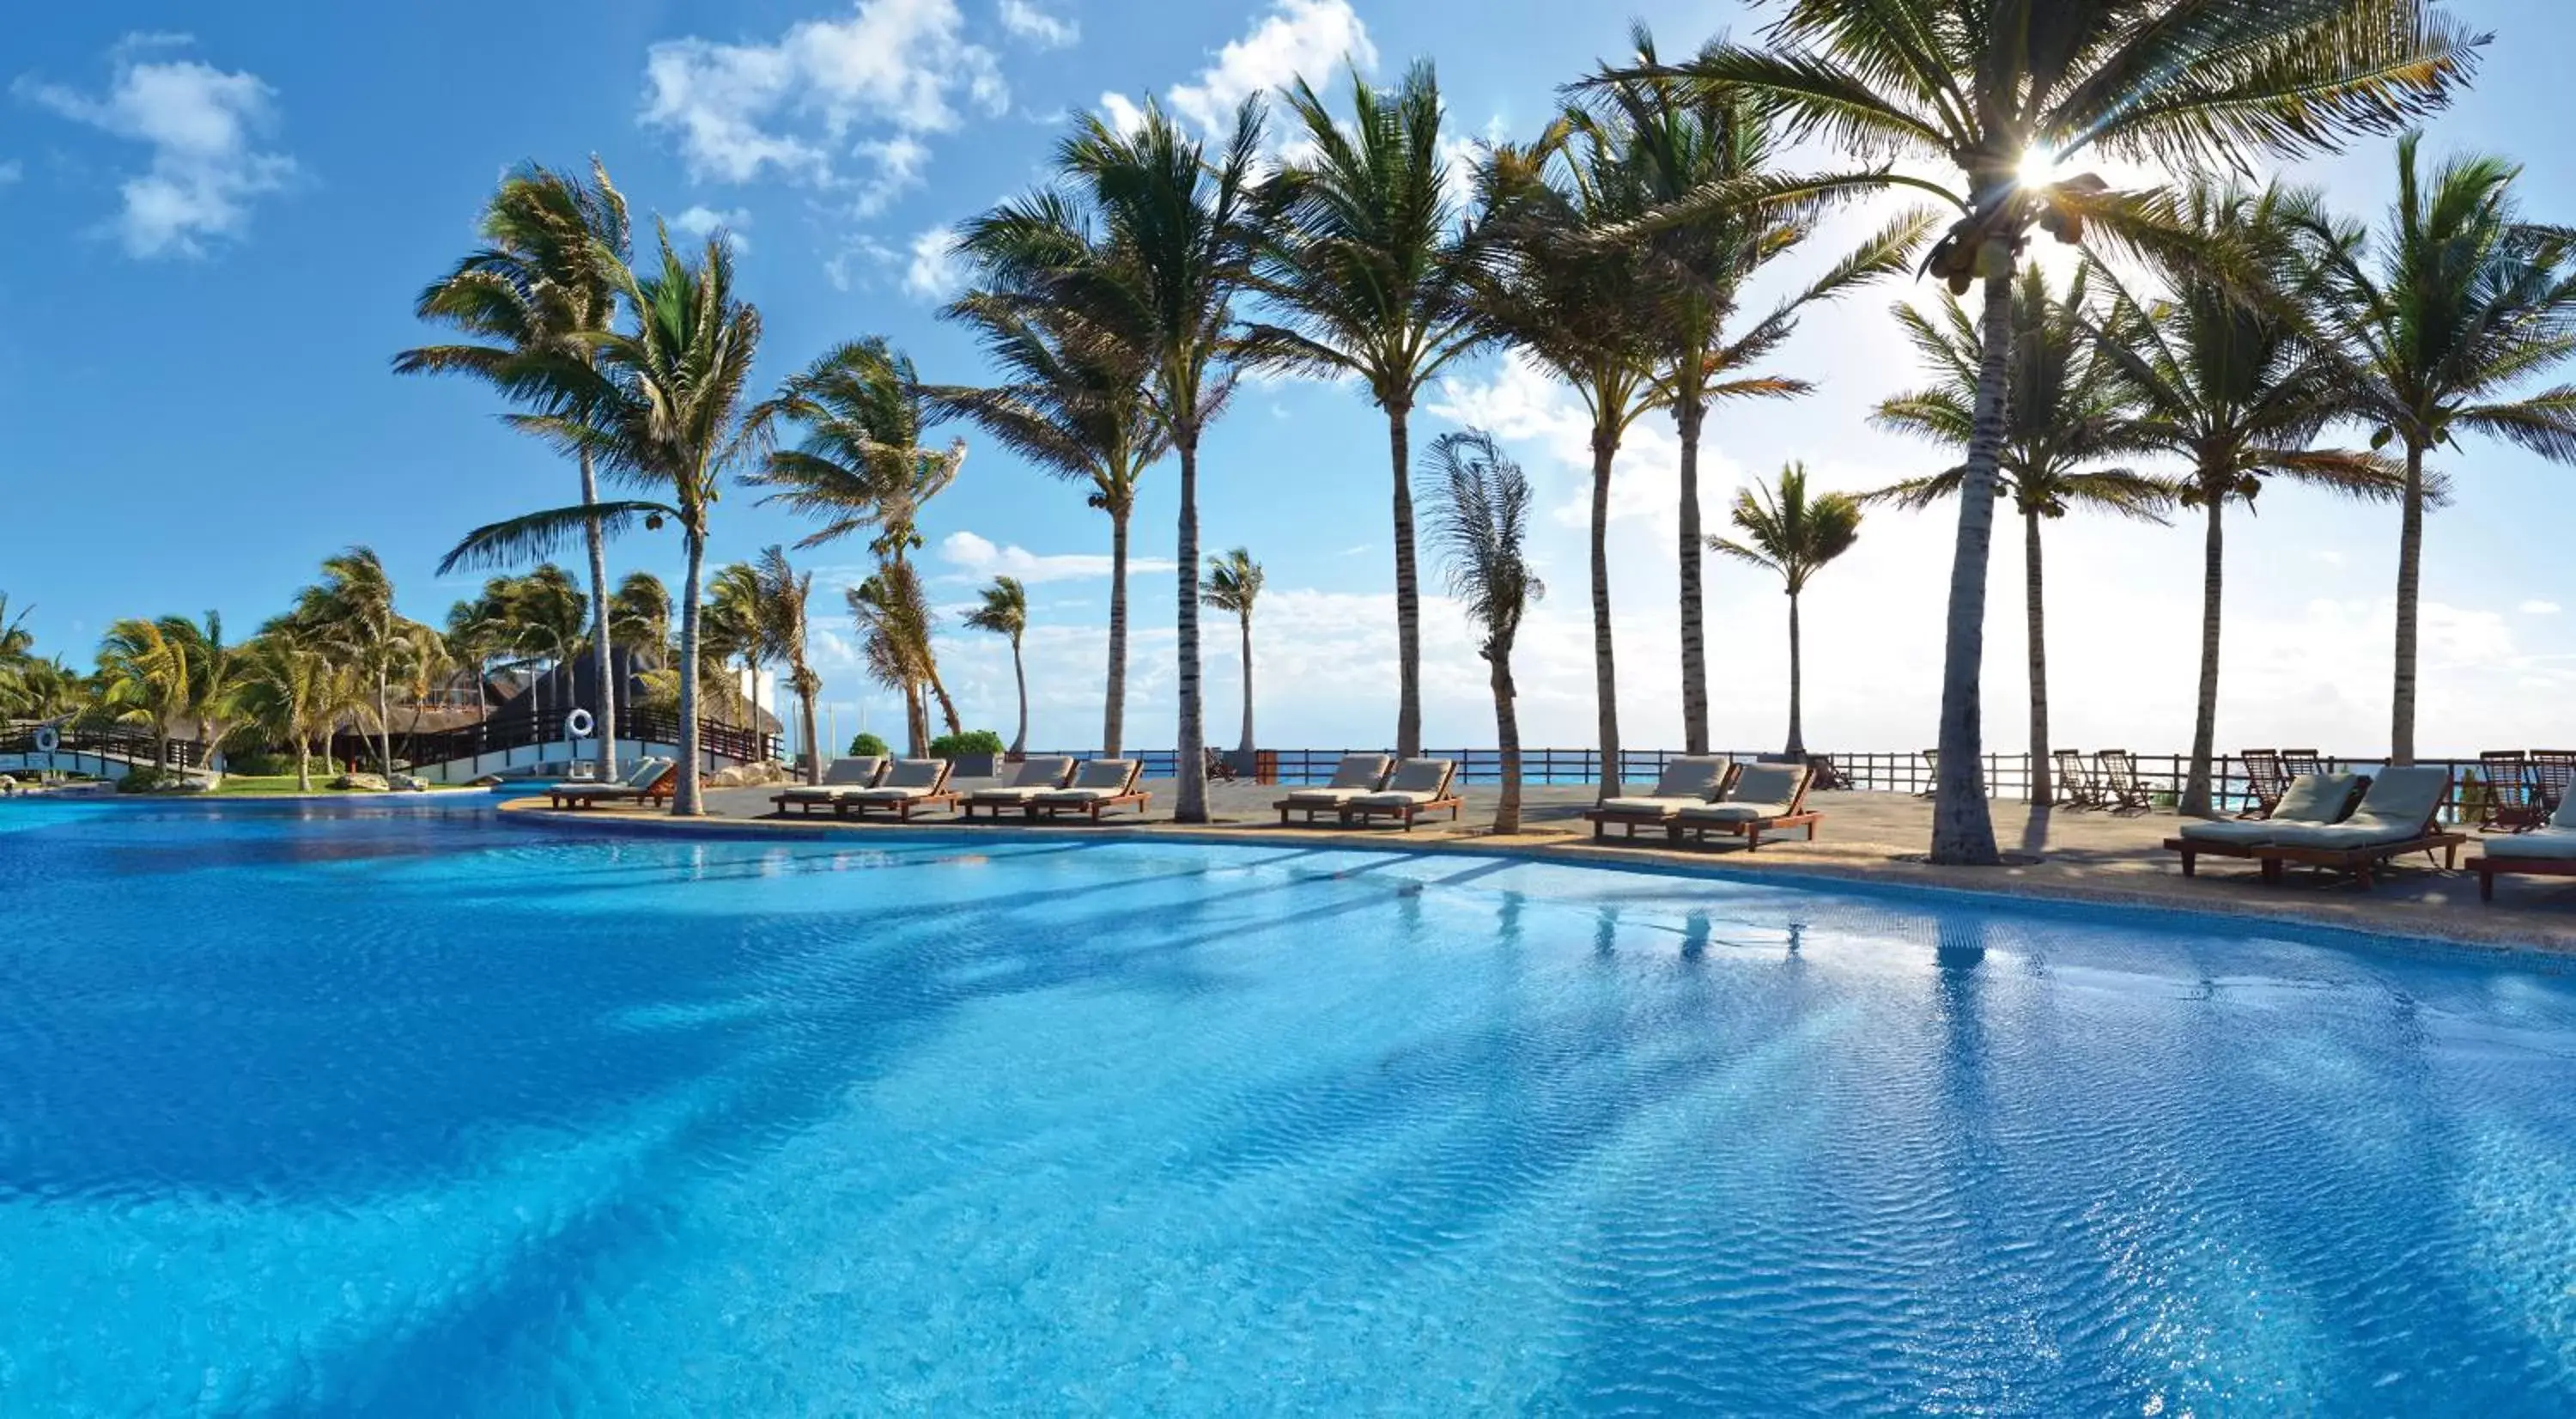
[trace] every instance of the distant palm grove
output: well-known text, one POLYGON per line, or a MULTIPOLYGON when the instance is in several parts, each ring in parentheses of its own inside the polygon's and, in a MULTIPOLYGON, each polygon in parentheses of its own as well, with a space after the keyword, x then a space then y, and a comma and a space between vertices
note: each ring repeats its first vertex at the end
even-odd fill
MULTIPOLYGON (((1251 654, 1261 569, 1245 548, 1210 557, 1197 512, 1204 438, 1246 373, 1337 378, 1384 415, 1396 628, 1394 750, 1422 750, 1417 480, 1495 686, 1500 737, 1516 746, 1507 653, 1537 580, 1519 556, 1527 486, 1489 437, 1469 430, 1416 459, 1411 418, 1428 384, 1461 360, 1508 351, 1571 387, 1591 420, 1589 589, 1605 796, 1619 791, 1614 649, 1670 663, 1688 752, 1708 750, 1711 679, 1703 570, 1712 550, 1781 578, 1791 630, 1785 745, 1802 753, 1797 596, 1855 543, 1871 505, 1954 515, 1932 857, 1948 864, 1997 860, 1981 772, 1987 565, 1999 507, 2016 515, 2027 551, 2030 761, 2041 801, 2049 762, 2043 548, 2050 523, 2076 512, 2201 524, 2204 614, 2185 812, 2212 808, 2226 519, 2277 482, 2392 505, 2397 574, 2390 755, 2412 760, 2423 513, 2458 481, 2434 460, 2480 436, 2576 462, 2576 387, 2549 382, 2576 344, 2576 234, 2522 213, 2509 160, 2426 153, 2418 126, 2472 79, 2484 44, 2432 0, 2180 0, 2001 6, 1982 0, 1771 0, 1758 35, 1667 55, 1641 27, 1629 52, 1573 75, 1545 129, 1453 159, 1429 62, 1378 88, 1357 75, 1247 100, 1219 133, 1200 135, 1151 102, 1132 123, 1077 115, 1040 186, 963 224, 966 288, 941 313, 976 335, 985 366, 930 379, 886 340, 861 334, 763 386, 760 313, 734 293, 735 247, 719 232, 693 250, 636 227, 607 171, 524 166, 504 177, 481 217, 481 243, 418 293, 415 312, 448 339, 400 353, 395 370, 481 380, 517 429, 563 454, 565 485, 462 536, 446 566, 514 567, 435 627, 397 615, 381 565, 362 547, 332 559, 293 607, 236 647, 211 617, 118 622, 85 676, 0 636, 0 706, 17 718, 99 717, 294 752, 345 721, 370 726, 391 773, 397 701, 458 669, 593 660, 599 696, 628 683, 609 666, 623 647, 675 713, 683 740, 674 812, 701 812, 697 727, 740 667, 781 671, 805 707, 804 769, 816 772, 806 576, 781 546, 711 570, 722 494, 738 490, 811 519, 800 549, 861 538, 873 570, 843 594, 868 674, 903 698, 911 751, 962 727, 937 662, 941 627, 913 561, 925 518, 980 440, 1065 483, 1104 516, 1113 570, 1100 744, 1124 748, 1131 518, 1143 477, 1176 479, 1177 818, 1206 820, 1204 613, 1233 617, 1244 650, 1243 752, 1252 750, 1251 654), (1922 475, 1852 496, 1810 489, 1796 466, 1734 501, 1729 538, 1706 527, 1699 476, 1701 442, 1740 401, 1798 399, 1810 386, 1780 363, 1808 310, 1876 286, 1898 297, 1888 330, 1917 352, 1921 378, 1878 405, 1878 423, 1921 440, 1922 475), (1626 432, 1653 416, 1679 435, 1678 643, 1614 648, 1605 529, 1626 432), (2312 189, 2242 175, 2368 140, 2387 143, 2398 197, 2369 223, 2312 189), (675 593, 641 573, 611 582, 610 545, 634 533, 677 535, 686 571, 675 593), (2155 174, 2122 188, 2085 168, 2097 157, 2155 174), (1861 215, 1848 249, 1819 245, 1861 215)), ((1018 583, 997 582, 960 626, 1021 641, 1031 610, 1018 583)))

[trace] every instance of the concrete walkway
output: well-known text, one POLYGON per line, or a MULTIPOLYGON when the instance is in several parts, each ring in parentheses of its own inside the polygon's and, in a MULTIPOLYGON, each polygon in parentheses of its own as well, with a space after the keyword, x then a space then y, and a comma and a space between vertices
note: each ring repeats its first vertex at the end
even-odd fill
MULTIPOLYGON (((1819 793, 1809 803, 1826 814, 1817 842, 1769 841, 1751 854, 1735 843, 1673 850, 1660 835, 1596 843, 1580 816, 1594 799, 1590 788, 1529 789, 1522 832, 1507 839, 1490 834, 1495 790, 1470 787, 1460 823, 1426 823, 1408 834, 1389 826, 1345 833, 1333 825, 1281 827, 1271 806, 1283 790, 1243 784, 1211 785, 1209 826, 1180 827, 1171 822, 1172 782, 1153 781, 1150 813, 1054 831, 1107 834, 1147 830, 1228 838, 1371 843, 1423 850, 1508 851, 1564 860, 1661 863, 1824 881, 1843 880, 2224 914, 2496 947, 2576 954, 2576 880, 2520 878, 2500 881, 2495 904, 2480 903, 2473 873, 2433 870, 2419 855, 2365 891, 2346 881, 2296 873, 2279 886, 2262 885, 2252 863, 2203 858, 2197 878, 2183 879, 2174 855, 2159 847, 2179 823, 2170 813, 2121 818, 2100 812, 2032 814, 2020 803, 1992 804, 1999 845, 2024 861, 1994 869, 1937 868, 1920 861, 1930 839, 1930 804, 1912 796, 1871 792, 1819 793)), ((706 800, 715 820, 730 827, 882 834, 893 825, 770 818, 772 788, 710 790, 706 800)), ((512 803, 509 812, 637 824, 663 815, 615 808, 554 815, 540 801, 512 803)), ((942 812, 915 819, 914 829, 963 827, 942 812)), ((2461 852, 2463 867, 2479 851, 2474 841, 2461 852)))

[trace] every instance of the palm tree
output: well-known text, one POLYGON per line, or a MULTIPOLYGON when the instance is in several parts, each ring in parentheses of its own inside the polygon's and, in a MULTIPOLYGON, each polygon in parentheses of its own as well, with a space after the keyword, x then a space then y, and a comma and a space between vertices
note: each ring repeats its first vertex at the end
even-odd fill
MULTIPOLYGON (((2142 450, 2126 387, 2095 339, 2087 274, 2079 269, 2062 297, 2051 294, 2042 269, 2031 265, 2014 284, 1998 478, 1987 483, 1995 497, 2010 496, 2024 523, 2031 802, 2043 808, 2053 801, 2047 695, 2042 526, 2080 505, 2161 524, 2175 497, 2171 486, 2125 469, 2089 468, 2105 459, 2142 450)), ((1924 390, 1891 398, 1878 407, 1873 423, 1968 452, 1976 440, 1983 378, 1984 336, 1959 299, 1950 295, 1937 319, 1911 306, 1898 306, 1898 320, 1940 382, 1924 390)), ((1967 465, 1866 495, 1918 510, 1980 485, 1967 465)))
POLYGON ((797 572, 786 558, 784 547, 774 544, 764 549, 756 566, 762 617, 773 658, 787 664, 789 688, 799 697, 801 756, 809 785, 820 783, 819 737, 814 712, 822 681, 808 659, 808 608, 813 574, 797 572))
POLYGON ((1006 636, 1011 648, 1018 699, 1017 731, 1008 751, 1015 759, 1026 754, 1028 701, 1022 649, 1028 622, 1028 605, 1024 585, 1013 577, 999 576, 983 591, 981 604, 962 618, 968 627, 1006 636))
MULTIPOLYGON (((1762 203, 1701 208, 1688 220, 1658 227, 1639 242, 1656 363, 1648 403, 1671 413, 1679 440, 1679 619, 1685 752, 1703 755, 1709 745, 1699 466, 1703 431, 1712 406, 1722 400, 1791 398, 1811 391, 1808 381, 1755 372, 1792 337, 1805 307, 1902 269, 1937 219, 1926 209, 1907 212, 1746 328, 1732 329, 1749 286, 1769 264, 1806 244, 1828 204, 1818 198, 1794 204, 1762 203)), ((1693 85, 1661 71, 1651 33, 1641 24, 1633 29, 1634 66, 1649 73, 1602 78, 1588 96, 1583 117, 1639 176, 1647 203, 1660 208, 1686 202, 1695 194, 1770 178, 1783 148, 1778 124, 1745 94, 1693 85)))
POLYGON ((703 655, 719 667, 739 659, 751 688, 748 719, 758 722, 761 665, 770 657, 772 638, 758 569, 750 564, 737 562, 721 567, 712 575, 702 618, 703 655))
MULTIPOLYGON (((2258 293, 2207 269, 2187 266, 2169 273, 2170 298, 2147 302, 2122 291, 2100 340, 2100 349, 2130 386, 2139 411, 2133 434, 2143 446, 2183 459, 2190 469, 2179 485, 2180 501, 2205 515, 2204 587, 2198 695, 2190 763, 2179 804, 2181 813, 2206 816, 2214 812, 2213 773, 2221 630, 2225 507, 2235 501, 2251 510, 2267 479, 2276 477, 2366 500, 2396 499, 2403 479, 2389 462, 2369 453, 2310 447, 2323 427, 2342 412, 2346 397, 2334 363, 2317 348, 2312 321, 2323 273, 2301 250, 2300 234, 2320 219, 2317 193, 2273 185, 2258 191, 2205 182, 2190 189, 2183 204, 2184 226, 2208 244, 2230 248, 2261 281, 2258 293)), ((2095 272, 2117 284, 2106 267, 2095 272)))
POLYGON ((1928 264, 1961 295, 1979 278, 1985 286, 1948 616, 1932 861, 1989 865, 1999 859, 1982 784, 1979 682, 1994 491, 2003 450, 2015 270, 2033 227, 2073 242, 2090 232, 2149 247, 2168 246, 2158 202, 2110 193, 2091 173, 2050 181, 2056 167, 2087 150, 2192 171, 2242 164, 2251 152, 2290 157, 2333 148, 2354 132, 2385 132, 2438 107, 2469 77, 2478 45, 2431 0, 2157 0, 2038 6, 1975 0, 1785 0, 1762 48, 1718 43, 1677 72, 1714 88, 1739 90, 1783 115, 1793 140, 1820 137, 1867 159, 1924 159, 1959 171, 1955 190, 1884 161, 1854 174, 1719 188, 1696 200, 1720 206, 1800 189, 1901 187, 1938 194, 1961 212, 1928 264))
POLYGON ((1447 586, 1480 632, 1478 650, 1489 665, 1489 680, 1495 701, 1501 774, 1500 798, 1492 830, 1497 834, 1518 833, 1522 801, 1522 763, 1510 658, 1526 608, 1543 597, 1544 588, 1526 554, 1532 491, 1524 474, 1488 433, 1472 429, 1437 438, 1424 462, 1425 475, 1433 479, 1433 539, 1445 552, 1447 586))
POLYGON ((236 667, 234 650, 225 644, 220 612, 208 610, 202 624, 177 616, 159 618, 162 635, 180 648, 187 678, 185 698, 186 712, 194 721, 205 766, 213 772, 216 747, 223 737, 221 729, 236 667))
POLYGON ((927 713, 918 687, 929 682, 946 710, 949 731, 956 734, 962 728, 943 688, 938 685, 935 658, 931 652, 932 618, 916 571, 908 562, 888 561, 857 587, 849 588, 845 598, 862 634, 862 655, 872 676, 883 686, 903 692, 910 755, 926 755, 931 737, 927 713))
POLYGON ((34 637, 25 622, 33 607, 22 607, 14 617, 10 615, 7 594, 0 592, 0 715, 24 713, 24 702, 28 697, 26 678, 31 668, 41 663, 33 654, 34 637))
MULTIPOLYGON (((451 325, 478 342, 407 350, 394 360, 397 373, 461 373, 484 379, 515 399, 527 397, 512 368, 518 358, 540 351, 589 361, 598 335, 609 329, 631 256, 630 229, 625 201, 595 157, 589 181, 529 163, 506 176, 484 212, 480 231, 485 244, 422 292, 415 306, 419 319, 451 325)), ((615 778, 616 711, 603 525, 594 517, 584 529, 594 624, 591 633, 600 700, 599 774, 604 781, 615 778)), ((599 503, 594 452, 577 449, 582 505, 599 503)))
POLYGON ((142 726, 150 732, 155 742, 155 764, 166 765, 170 762, 170 721, 189 712, 192 681, 186 641, 171 635, 166 621, 129 617, 112 623, 98 645, 97 670, 101 701, 117 722, 142 726))
POLYGON ((2319 226, 2313 246, 2326 271, 2329 328, 2351 415, 2376 426, 2373 448, 2397 441, 2404 451, 2390 762, 2406 765, 2414 760, 2420 568, 2424 510, 2434 493, 2424 462, 2429 451, 2471 432, 2502 438, 2556 463, 2576 463, 2576 386, 2561 385, 2518 399, 2513 390, 2576 351, 2576 233, 2522 220, 2512 190, 2520 169, 2498 158, 2464 154, 2441 165, 2427 186, 2418 171, 2419 134, 2409 132, 2397 144, 2398 193, 2375 253, 2358 233, 2319 226))
POLYGON ((1802 729, 1802 648, 1799 599, 1811 577, 1856 544, 1863 511, 1856 500, 1839 492, 1809 495, 1805 465, 1793 462, 1782 469, 1773 488, 1760 485, 1739 491, 1730 519, 1747 540, 1711 538, 1712 549, 1780 576, 1789 602, 1789 723, 1786 752, 1797 757, 1806 753, 1802 729))
MULTIPOLYGON (((1004 382, 988 388, 938 387, 924 391, 930 402, 955 417, 965 418, 1051 475, 1090 484, 1089 505, 1107 513, 1112 523, 1111 587, 1102 739, 1104 756, 1115 757, 1121 750, 1127 654, 1129 526, 1141 474, 1169 451, 1169 438, 1156 418, 1144 387, 1144 368, 1124 345, 1097 337, 1099 323, 1025 291, 1006 289, 1007 271, 986 271, 993 284, 968 292, 942 314, 976 328, 988 362, 1000 368, 1004 382)), ((963 248, 970 260, 978 259, 971 239, 963 248)), ((1088 260, 1109 259, 1095 251, 1088 260)))
POLYGON ((1414 63, 1394 90, 1376 89, 1350 70, 1351 120, 1341 123, 1301 77, 1282 96, 1301 125, 1304 154, 1284 164, 1263 193, 1270 236, 1259 251, 1258 284, 1281 323, 1252 325, 1244 335, 1246 363, 1323 377, 1351 376, 1361 382, 1387 417, 1391 457, 1399 660, 1399 707, 1395 740, 1399 757, 1418 757, 1421 739, 1420 614, 1411 477, 1409 416, 1423 386, 1484 338, 1467 298, 1469 266, 1475 257, 1442 150, 1443 109, 1433 66, 1414 63))
POLYGON ((1177 822, 1207 821, 1198 604, 1198 459, 1201 434, 1226 403, 1233 379, 1222 363, 1230 345, 1234 298, 1250 281, 1259 234, 1255 176, 1264 126, 1258 97, 1239 106, 1230 138, 1214 158, 1151 99, 1136 126, 1123 133, 1096 115, 1085 115, 1057 151, 1059 189, 1010 202, 968 223, 966 245, 1008 285, 1096 322, 1090 337, 1122 351, 1147 373, 1145 386, 1156 421, 1179 456, 1177 647, 1178 663, 1177 822))
POLYGON ((390 578, 376 553, 366 546, 355 546, 322 562, 320 581, 299 591, 290 612, 263 628, 262 635, 279 632, 303 637, 344 666, 372 691, 372 719, 377 732, 381 772, 389 779, 394 774, 390 714, 391 691, 413 649, 414 623, 399 615, 390 578))
POLYGON ((1644 191, 1637 175, 1600 126, 1571 115, 1559 119, 1535 145, 1496 147, 1480 177, 1487 218, 1495 239, 1475 294, 1480 315, 1520 351, 1576 390, 1591 418, 1590 571, 1602 800, 1621 793, 1621 756, 1608 570, 1607 533, 1612 470, 1625 432, 1651 401, 1653 355, 1643 263, 1632 244, 1605 243, 1596 238, 1644 211, 1644 191))
POLYGON ((296 753, 298 791, 311 791, 310 761, 315 743, 326 744, 339 718, 361 706, 362 698, 353 679, 323 651, 297 635, 284 632, 259 635, 243 648, 238 671, 225 705, 240 729, 255 731, 270 743, 291 742, 296 753))
MULTIPOLYGON (((963 439, 938 452, 923 447, 922 437, 939 412, 926 396, 911 360, 880 337, 870 337, 835 347, 792 378, 762 408, 760 418, 792 422, 805 430, 796 448, 773 449, 744 483, 767 490, 762 504, 778 503, 826 525, 797 544, 800 549, 820 546, 863 531, 874 533, 869 546, 882 565, 903 564, 922 543, 918 525, 926 503, 954 482, 967 451, 963 439)), ((906 696, 919 696, 925 677, 916 677, 905 685, 906 696)))
POLYGON ((590 337, 589 358, 551 351, 533 352, 511 361, 509 378, 547 412, 511 416, 513 423, 573 453, 588 451, 610 475, 666 493, 670 501, 628 500, 550 509, 475 529, 441 564, 442 575, 467 562, 497 563, 543 557, 563 538, 595 525, 613 536, 641 518, 649 528, 676 521, 683 538, 686 570, 680 598, 680 754, 672 811, 676 817, 702 814, 700 732, 698 719, 700 610, 708 515, 725 478, 766 442, 767 424, 745 397, 761 331, 759 312, 734 296, 731 247, 711 238, 694 261, 683 258, 663 232, 654 276, 619 271, 620 292, 634 322, 628 330, 590 337))
POLYGON ((1200 587, 1200 600, 1209 607, 1235 615, 1239 619, 1243 689, 1241 748, 1241 772, 1250 773, 1255 750, 1252 642, 1252 614, 1264 581, 1263 568, 1251 559, 1247 549, 1239 547, 1208 559, 1208 569, 1200 587))
POLYGON ((614 646, 627 654, 631 664, 646 669, 663 669, 671 658, 672 610, 670 594, 664 583, 650 572, 634 571, 622 579, 612 596, 609 633, 614 646))

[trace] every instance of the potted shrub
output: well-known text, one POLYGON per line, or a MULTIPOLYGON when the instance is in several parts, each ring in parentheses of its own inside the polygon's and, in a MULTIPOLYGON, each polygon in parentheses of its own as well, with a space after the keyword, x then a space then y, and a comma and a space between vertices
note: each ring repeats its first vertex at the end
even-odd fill
POLYGON ((990 730, 972 730, 936 737, 929 746, 931 756, 952 760, 952 778, 991 778, 996 776, 1006 747, 998 732, 990 730))

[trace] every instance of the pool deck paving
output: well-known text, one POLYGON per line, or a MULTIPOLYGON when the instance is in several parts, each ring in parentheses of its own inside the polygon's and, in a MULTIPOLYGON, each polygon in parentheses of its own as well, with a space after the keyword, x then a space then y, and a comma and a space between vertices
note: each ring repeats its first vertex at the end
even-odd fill
POLYGON ((710 818, 682 823, 641 807, 550 811, 542 798, 506 804, 510 817, 639 828, 867 835, 909 830, 1175 836, 1451 852, 1496 852, 1571 863, 1651 865, 1819 883, 1871 884, 2203 913, 2576 957, 2576 879, 2510 878, 2499 881, 2495 903, 2482 903, 2469 864, 2479 851, 2475 838, 2461 850, 2461 870, 2441 871, 2421 855, 2400 863, 2366 890, 2348 880, 2295 871, 2279 884, 2264 885, 2251 861, 2203 858, 2196 878, 2183 878, 2176 855, 2160 847, 2182 821, 2169 813, 2033 812, 2017 801, 1991 803, 1998 843, 2012 861, 1993 868, 1935 867, 1923 861, 1932 822, 1929 802, 1906 794, 1852 791, 1816 794, 1808 805, 1826 814, 1816 841, 1769 839, 1749 853, 1739 841, 1712 839, 1706 847, 1672 847, 1659 832, 1596 843, 1581 816, 1594 800, 1593 789, 1567 786, 1527 789, 1521 833, 1499 837, 1490 832, 1498 791, 1472 786, 1458 822, 1427 820, 1408 833, 1390 825, 1345 830, 1330 820, 1282 827, 1272 806, 1285 790, 1237 782, 1209 785, 1210 824, 1182 825, 1172 822, 1173 782, 1148 781, 1153 797, 1148 813, 1030 829, 1014 818, 965 824, 945 810, 922 814, 906 824, 772 816, 773 787, 707 790, 710 818))

